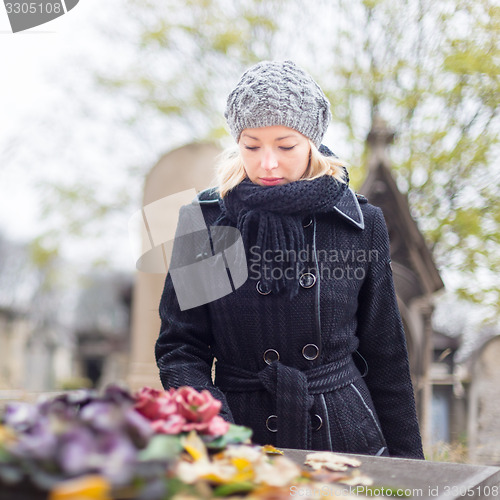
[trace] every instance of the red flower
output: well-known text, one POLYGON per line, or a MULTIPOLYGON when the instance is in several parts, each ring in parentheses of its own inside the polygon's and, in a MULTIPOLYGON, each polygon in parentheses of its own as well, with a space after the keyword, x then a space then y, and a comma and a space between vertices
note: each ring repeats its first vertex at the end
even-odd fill
POLYGON ((165 420, 156 420, 151 423, 153 429, 156 433, 165 434, 178 434, 184 431, 184 428, 186 421, 182 416, 176 414, 172 415, 165 420))
POLYGON ((200 433, 218 436, 225 434, 229 429, 229 424, 218 415, 221 407, 221 402, 213 397, 208 390, 198 392, 194 388, 185 386, 175 390, 161 391, 146 387, 136 394, 135 410, 151 421, 151 425, 156 433, 169 434, 177 434, 194 430, 200 433))
POLYGON ((187 421, 199 423, 203 422, 205 423, 209 422, 212 418, 218 414, 221 408, 221 402, 213 397, 207 389, 200 392, 197 391, 191 387, 181 387, 172 395, 177 404, 179 414, 183 416, 187 421))
POLYGON ((177 405, 172 396, 173 391, 162 391, 147 387, 143 387, 136 396, 135 409, 144 416, 150 420, 168 419, 168 417, 177 413, 177 405))

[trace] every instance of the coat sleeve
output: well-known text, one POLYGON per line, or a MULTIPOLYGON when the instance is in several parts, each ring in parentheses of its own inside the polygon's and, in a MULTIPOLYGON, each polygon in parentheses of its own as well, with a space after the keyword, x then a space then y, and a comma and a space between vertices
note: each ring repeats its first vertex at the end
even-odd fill
POLYGON ((422 443, 417 419, 413 389, 410 375, 406 341, 402 322, 396 298, 390 262, 390 253, 388 233, 382 211, 373 206, 374 212, 368 270, 360 292, 358 311, 358 327, 357 334, 360 340, 358 350, 367 362, 368 370, 365 380, 373 400, 391 456, 411 458, 423 458, 422 443))
MULTIPOLYGON (((202 305, 181 311, 170 271, 166 277, 159 308, 161 323, 160 333, 155 346, 155 354, 162 384, 165 389, 173 387, 190 386, 200 391, 205 389, 222 402, 221 415, 227 421, 234 422, 232 415, 227 403, 224 393, 213 384, 211 373, 214 357, 211 347, 213 340, 209 310, 208 305, 202 305)), ((194 242, 194 236, 189 242, 189 234, 181 239, 176 237, 172 257, 171 266, 192 262, 193 255, 198 251, 194 242), (182 244, 176 243, 182 240, 182 244)), ((185 221, 189 211, 181 209, 180 221, 185 221)))

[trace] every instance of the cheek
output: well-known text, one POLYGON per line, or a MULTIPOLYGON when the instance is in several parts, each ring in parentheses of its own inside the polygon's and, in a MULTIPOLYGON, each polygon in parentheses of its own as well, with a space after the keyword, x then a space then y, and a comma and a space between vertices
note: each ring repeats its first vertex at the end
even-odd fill
POLYGON ((255 176, 256 168, 256 163, 255 159, 242 154, 241 156, 244 169, 247 176, 251 179, 255 176))
POLYGON ((251 158, 247 152, 243 150, 240 151, 240 156, 243 164, 245 168, 245 170, 250 167, 251 167, 252 163, 251 158))
POLYGON ((290 168, 295 171, 297 178, 299 178, 303 175, 307 168, 309 163, 309 152, 299 152, 301 153, 296 155, 292 158, 290 158, 289 165, 290 168))

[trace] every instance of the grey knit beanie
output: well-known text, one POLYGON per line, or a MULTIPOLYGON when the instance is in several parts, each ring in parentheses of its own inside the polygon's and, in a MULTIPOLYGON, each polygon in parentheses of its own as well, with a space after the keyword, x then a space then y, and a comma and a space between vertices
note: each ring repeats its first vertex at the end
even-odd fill
POLYGON ((264 61, 257 64, 248 69, 242 76, 236 87, 228 96, 225 117, 233 137, 238 142, 242 130, 249 128, 255 128, 276 125, 281 125, 294 129, 312 140, 318 148, 327 129, 331 117, 329 101, 319 86, 310 76, 291 61, 287 60, 283 62, 264 61))

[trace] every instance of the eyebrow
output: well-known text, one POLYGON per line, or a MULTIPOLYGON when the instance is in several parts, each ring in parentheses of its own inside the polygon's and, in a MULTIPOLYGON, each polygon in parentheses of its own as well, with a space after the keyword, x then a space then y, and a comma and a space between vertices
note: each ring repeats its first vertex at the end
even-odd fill
MULTIPOLYGON (((293 135, 288 135, 286 136, 280 137, 275 139, 275 141, 280 141, 289 138, 294 138, 297 136, 293 135)), ((246 133, 243 133, 242 136, 248 137, 248 138, 259 141, 261 139, 252 136, 246 133)))

